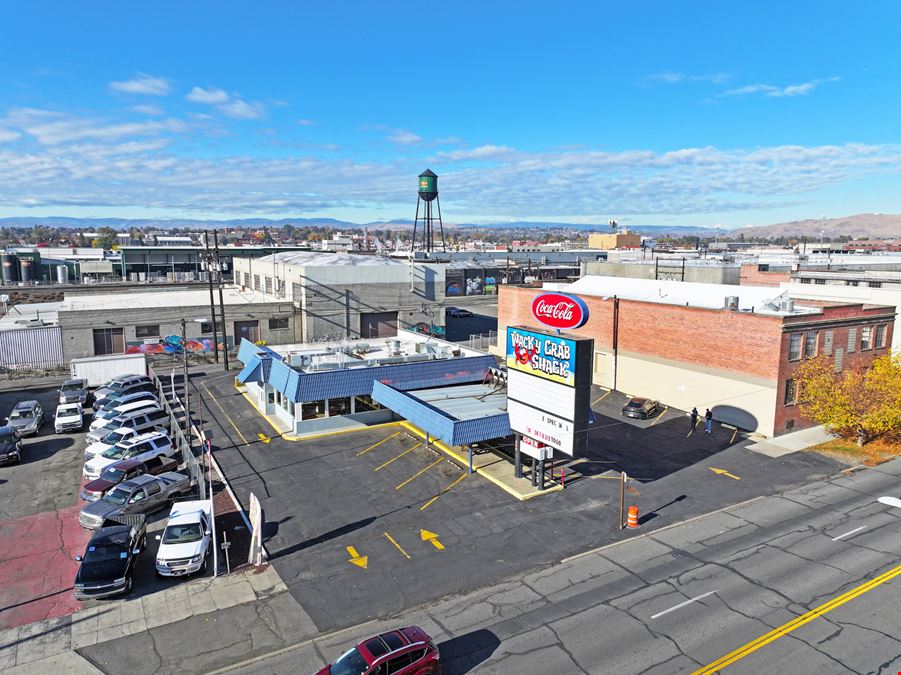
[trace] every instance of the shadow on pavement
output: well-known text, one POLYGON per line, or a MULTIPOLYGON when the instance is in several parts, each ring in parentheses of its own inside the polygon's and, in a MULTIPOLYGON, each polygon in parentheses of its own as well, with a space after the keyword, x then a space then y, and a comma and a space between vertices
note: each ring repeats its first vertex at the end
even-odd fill
POLYGON ((465 673, 475 672, 479 665, 491 657, 500 644, 500 640, 491 630, 481 629, 442 642, 437 645, 442 663, 442 674, 447 675, 461 675, 465 673))
POLYGON ((366 527, 376 521, 375 515, 367 518, 339 527, 316 537, 304 541, 280 550, 270 552, 269 560, 271 560, 289 555, 297 552, 317 545, 366 527))
POLYGON ((43 438, 38 437, 28 439, 23 442, 22 455, 22 463, 26 464, 42 460, 52 456, 58 452, 74 445, 76 440, 72 437, 43 438))

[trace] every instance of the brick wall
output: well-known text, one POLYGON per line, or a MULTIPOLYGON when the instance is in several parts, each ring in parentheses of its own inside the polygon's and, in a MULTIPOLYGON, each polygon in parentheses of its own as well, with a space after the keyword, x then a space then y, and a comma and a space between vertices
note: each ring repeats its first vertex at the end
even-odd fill
POLYGON ((757 263, 752 264, 743 264, 741 268, 739 285, 754 286, 767 286, 778 287, 781 282, 788 282, 790 279, 790 271, 760 271, 757 263))

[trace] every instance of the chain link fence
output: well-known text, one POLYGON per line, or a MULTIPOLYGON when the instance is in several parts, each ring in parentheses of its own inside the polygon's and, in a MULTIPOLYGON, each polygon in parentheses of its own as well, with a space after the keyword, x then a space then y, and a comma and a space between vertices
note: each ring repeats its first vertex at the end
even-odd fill
POLYGON ((468 340, 461 341, 459 344, 464 344, 472 349, 483 351, 488 351, 490 347, 497 346, 498 342, 497 331, 493 330, 487 333, 477 334, 473 334, 469 336, 468 340))

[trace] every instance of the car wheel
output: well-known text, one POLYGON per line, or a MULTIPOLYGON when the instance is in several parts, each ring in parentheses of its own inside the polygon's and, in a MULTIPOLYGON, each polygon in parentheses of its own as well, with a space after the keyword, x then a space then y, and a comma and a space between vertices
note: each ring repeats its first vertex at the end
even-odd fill
POLYGON ((133 585, 133 578, 129 575, 126 582, 125 593, 127 593, 131 592, 133 585))
POLYGON ((201 575, 205 574, 207 570, 208 564, 208 556, 204 558, 200 568, 199 569, 198 573, 201 575))

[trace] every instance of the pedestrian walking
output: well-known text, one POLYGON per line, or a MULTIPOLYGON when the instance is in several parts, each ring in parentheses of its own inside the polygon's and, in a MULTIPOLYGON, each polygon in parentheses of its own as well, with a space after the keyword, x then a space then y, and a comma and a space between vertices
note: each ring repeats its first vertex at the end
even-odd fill
POLYGON ((705 415, 706 433, 710 434, 712 430, 712 425, 713 415, 709 407, 706 411, 705 415))
POLYGON ((690 430, 694 430, 696 426, 699 414, 697 408, 693 407, 690 413, 690 419, 691 425, 690 430))

